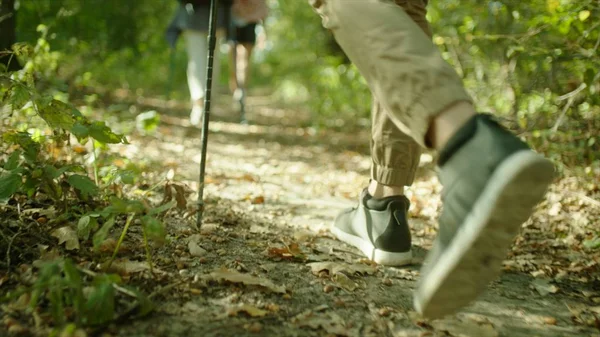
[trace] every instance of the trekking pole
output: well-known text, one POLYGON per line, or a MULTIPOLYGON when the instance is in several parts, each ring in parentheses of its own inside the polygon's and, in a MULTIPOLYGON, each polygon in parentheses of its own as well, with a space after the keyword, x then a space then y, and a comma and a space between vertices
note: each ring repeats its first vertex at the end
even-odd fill
POLYGON ((209 126, 212 86, 213 64, 216 45, 216 23, 218 7, 218 0, 210 0, 210 15, 208 39, 208 61, 207 66, 206 89, 204 101, 204 111, 202 120, 201 137, 201 154, 200 165, 199 186, 198 199, 197 203, 198 207, 197 222, 198 230, 201 226, 204 209, 203 195, 205 182, 205 172, 207 149, 209 126))

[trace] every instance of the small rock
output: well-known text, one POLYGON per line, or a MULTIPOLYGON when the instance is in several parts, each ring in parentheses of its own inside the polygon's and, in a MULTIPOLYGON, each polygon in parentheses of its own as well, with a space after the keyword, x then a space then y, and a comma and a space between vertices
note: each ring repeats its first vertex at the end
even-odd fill
POLYGON ((543 318, 544 323, 550 325, 556 325, 557 323, 557 319, 553 317, 548 316, 543 318))
POLYGON ((383 284, 387 286, 391 286, 393 285, 393 281, 389 278, 385 277, 382 281, 383 284))
POLYGON ((335 288, 331 285, 325 285, 323 288, 323 292, 328 293, 329 293, 335 290, 335 288))

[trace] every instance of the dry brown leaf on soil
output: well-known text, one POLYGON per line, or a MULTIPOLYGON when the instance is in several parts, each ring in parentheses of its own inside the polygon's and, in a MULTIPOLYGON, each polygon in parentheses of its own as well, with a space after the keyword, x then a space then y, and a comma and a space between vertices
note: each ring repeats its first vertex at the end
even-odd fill
POLYGON ((262 196, 257 196, 251 199, 251 204, 264 204, 265 202, 265 197, 261 195, 262 196))
POLYGON ((356 330, 348 329, 343 319, 335 313, 322 313, 316 314, 312 311, 307 311, 293 318, 293 322, 300 327, 306 327, 317 330, 322 329, 328 334, 338 336, 346 336, 351 337, 358 336, 358 332, 356 330))
POLYGON ((292 259, 296 258, 303 259, 304 255, 300 247, 297 243, 292 243, 283 247, 269 247, 267 250, 267 255, 272 258, 292 259))
POLYGON ((315 262, 307 264, 311 269, 312 273, 318 276, 322 271, 327 271, 331 275, 339 273, 344 273, 349 275, 353 275, 357 274, 362 275, 372 275, 377 271, 376 267, 360 264, 351 264, 336 262, 315 262))
POLYGON ((40 217, 44 217, 50 219, 54 219, 56 216, 56 210, 53 206, 48 208, 31 208, 22 210, 21 213, 23 216, 28 217, 35 215, 39 218, 40 217))
POLYGON ((540 295, 545 296, 549 294, 553 294, 558 292, 559 288, 555 285, 551 284, 550 280, 546 279, 534 279, 531 283, 533 287, 540 295))
POLYGON ((268 311, 257 308, 254 306, 247 304, 243 304, 239 305, 230 307, 227 308, 227 315, 230 316, 236 316, 241 312, 245 313, 252 317, 261 317, 265 316, 268 312, 268 311))
MULTIPOLYGON (((113 261, 107 271, 117 273, 122 276, 125 276, 130 274, 142 272, 146 270, 150 270, 150 267, 147 262, 143 261, 133 261, 126 259, 119 259, 114 261, 113 261)), ((156 269, 153 270, 156 271, 156 269)))
POLYGON ((207 251, 203 248, 199 246, 196 242, 192 241, 189 241, 188 246, 188 247, 190 254, 191 255, 195 257, 200 257, 206 255, 207 251))
POLYGON ((173 183, 171 185, 174 189, 176 193, 175 194, 175 199, 177 203, 177 207, 182 210, 186 210, 187 208, 187 202, 185 194, 185 190, 183 185, 173 183))
POLYGON ((430 323, 435 330, 447 332, 450 336, 466 336, 489 337, 498 337, 499 333, 491 322, 481 322, 469 319, 463 319, 449 318, 447 319, 434 321, 430 323))
POLYGON ((59 245, 65 243, 66 250, 76 250, 80 248, 79 240, 78 239, 77 234, 74 229, 68 226, 64 226, 55 230, 50 234, 59 240, 59 245))
POLYGON ((332 280, 344 289, 351 292, 357 289, 358 287, 357 283, 356 283, 343 273, 336 273, 332 276, 332 280))
POLYGON ((224 281, 234 283, 240 283, 245 285, 254 286, 259 286, 267 289, 274 292, 284 294, 286 293, 286 288, 283 286, 279 286, 273 283, 271 280, 252 276, 251 275, 239 273, 239 272, 226 269, 221 269, 212 272, 208 274, 200 276, 200 279, 207 281, 224 281))

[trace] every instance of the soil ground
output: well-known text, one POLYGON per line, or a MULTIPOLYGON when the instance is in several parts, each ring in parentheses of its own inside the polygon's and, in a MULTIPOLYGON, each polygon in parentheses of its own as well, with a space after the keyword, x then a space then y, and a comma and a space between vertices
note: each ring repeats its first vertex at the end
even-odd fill
MULTIPOLYGON (((339 210, 354 205, 360 189, 368 183, 369 168, 368 129, 350 134, 297 127, 304 117, 297 112, 273 108, 265 98, 251 97, 249 103, 251 125, 238 125, 234 114, 217 110, 210 127, 205 196, 207 202, 203 225, 197 235, 193 216, 184 221, 176 217, 169 224, 169 231, 176 240, 162 252, 158 267, 164 271, 162 286, 173 286, 172 290, 159 294, 160 305, 149 318, 116 327, 112 331, 120 336, 325 336, 599 336, 597 258, 579 247, 583 234, 570 227, 598 221, 598 204, 578 198, 578 185, 567 178, 557 181, 516 242, 505 263, 505 273, 475 303, 453 316, 434 321, 421 320, 413 311, 411 294, 419 275, 420 264, 436 232, 435 219, 440 208, 440 187, 435 174, 434 157, 424 153, 415 185, 407 192, 411 200, 411 223, 416 256, 414 264, 403 269, 371 265, 353 248, 334 239, 327 229, 339 210), (239 281, 235 272, 259 278, 239 281)), ((132 137, 128 152, 136 159, 150 159, 174 170, 176 179, 189 189, 188 201, 195 200, 199 167, 200 131, 188 125, 184 110, 172 109, 155 137, 132 137)))

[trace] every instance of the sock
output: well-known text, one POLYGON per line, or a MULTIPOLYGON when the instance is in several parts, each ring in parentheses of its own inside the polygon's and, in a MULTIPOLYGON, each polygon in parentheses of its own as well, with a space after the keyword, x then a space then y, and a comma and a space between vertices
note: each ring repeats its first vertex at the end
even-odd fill
POLYGON ((372 196, 367 192, 364 197, 367 208, 378 211, 384 211, 387 207, 390 202, 397 199, 399 197, 403 197, 401 196, 393 196, 381 198, 375 198, 372 196))
POLYGON ((444 147, 439 153, 438 166, 443 166, 452 156, 456 152, 462 147, 462 145, 472 138, 476 131, 477 127, 478 115, 476 115, 468 121, 460 128, 456 132, 448 141, 444 147))

